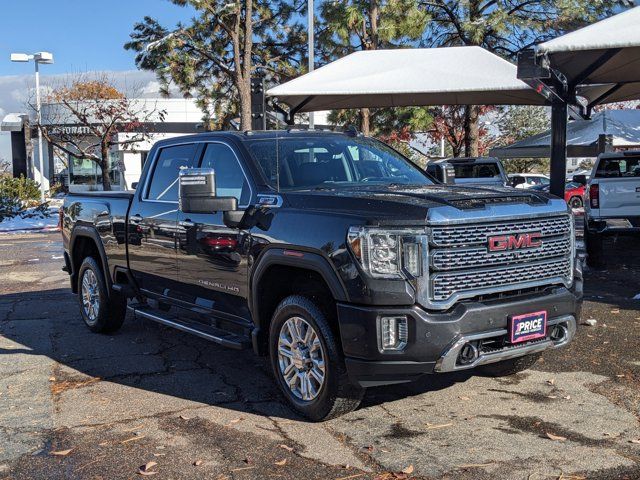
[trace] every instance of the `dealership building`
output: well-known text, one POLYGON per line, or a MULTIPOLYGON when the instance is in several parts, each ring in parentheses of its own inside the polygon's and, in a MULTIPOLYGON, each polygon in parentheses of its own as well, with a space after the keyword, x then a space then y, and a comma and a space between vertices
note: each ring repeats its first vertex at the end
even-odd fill
MULTIPOLYGON (((117 144, 113 146, 109 154, 111 183, 114 190, 122 190, 130 188, 133 183, 138 181, 149 151, 154 143, 162 139, 195 133, 202 130, 202 112, 192 99, 177 99, 146 98, 131 100, 138 110, 150 112, 144 122, 117 133, 117 143, 136 137, 141 133, 145 133, 143 141, 121 145, 117 144)), ((51 183, 63 182, 71 191, 89 191, 102 189, 102 173, 98 163, 88 159, 77 158, 56 149, 43 138, 43 165, 45 189, 49 190, 51 183)), ((37 132, 27 114, 8 114, 2 121, 2 131, 11 131, 11 158, 14 177, 21 175, 40 180, 38 169, 39 164, 37 132)), ((53 104, 44 104, 42 108, 43 125, 46 125, 50 136, 63 135, 67 137, 75 135, 89 143, 97 142, 97 137, 92 137, 88 126, 74 123, 71 116, 51 114, 60 106, 53 104)))

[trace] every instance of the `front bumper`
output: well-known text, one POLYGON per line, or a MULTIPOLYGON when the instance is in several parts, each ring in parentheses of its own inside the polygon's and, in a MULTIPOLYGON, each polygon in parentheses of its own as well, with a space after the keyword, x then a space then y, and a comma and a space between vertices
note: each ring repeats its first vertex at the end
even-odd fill
POLYGON ((580 316, 582 300, 582 289, 581 278, 576 278, 576 288, 570 290, 565 287, 551 287, 543 292, 503 300, 461 303, 448 312, 429 312, 416 305, 404 308, 389 308, 357 306, 348 304, 338 304, 338 314, 341 337, 347 370, 351 381, 365 387, 414 381, 424 374, 456 371, 565 346, 574 337, 580 316), (498 342, 507 335, 508 317, 542 310, 548 311, 548 326, 562 325, 566 333, 563 338, 547 338, 517 345, 493 343, 484 350, 483 342, 498 342), (378 316, 406 316, 409 323, 408 342, 403 352, 383 352, 378 348, 377 327, 378 316), (462 365, 457 362, 461 350, 466 344, 474 342, 482 347, 476 359, 471 363, 462 365))

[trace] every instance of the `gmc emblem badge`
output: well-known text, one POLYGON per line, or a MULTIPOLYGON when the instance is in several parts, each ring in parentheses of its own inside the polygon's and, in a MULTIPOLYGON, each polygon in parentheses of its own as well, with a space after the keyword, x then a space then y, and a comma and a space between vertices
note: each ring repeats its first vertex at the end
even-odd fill
POLYGON ((494 252, 512 250, 517 250, 531 248, 536 248, 542 246, 541 233, 539 232, 535 232, 533 233, 528 233, 507 235, 493 236, 488 238, 488 247, 489 251, 494 252))

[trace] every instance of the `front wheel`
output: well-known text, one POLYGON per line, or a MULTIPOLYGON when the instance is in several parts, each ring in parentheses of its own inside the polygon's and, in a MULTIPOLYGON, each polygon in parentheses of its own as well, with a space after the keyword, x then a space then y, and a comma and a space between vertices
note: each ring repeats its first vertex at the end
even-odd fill
POLYGON ((326 316, 312 301, 305 297, 294 295, 286 298, 281 302, 274 313, 270 327, 269 340, 271 363, 279 388, 293 408, 306 417, 315 421, 327 420, 349 412, 357 408, 365 390, 349 382, 343 357, 326 316))
POLYGON ((479 371, 483 374, 493 377, 500 377, 513 375, 529 369, 538 361, 541 356, 541 353, 534 354, 525 356, 494 363, 485 365, 478 367, 479 371))
POLYGON ((90 256, 83 260, 78 273, 78 298, 83 319, 88 328, 92 331, 98 333, 112 333, 120 328, 126 315, 126 299, 114 291, 109 297, 106 283, 101 269, 95 259, 90 256))

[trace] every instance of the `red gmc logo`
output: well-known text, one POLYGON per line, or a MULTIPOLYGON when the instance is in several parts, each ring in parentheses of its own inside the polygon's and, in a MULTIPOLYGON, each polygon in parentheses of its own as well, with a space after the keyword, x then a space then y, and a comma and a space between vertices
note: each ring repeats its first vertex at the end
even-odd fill
POLYGON ((509 235, 494 236, 488 238, 488 248, 491 252, 511 250, 515 250, 540 247, 542 244, 540 232, 536 232, 532 233, 528 233, 509 235))

